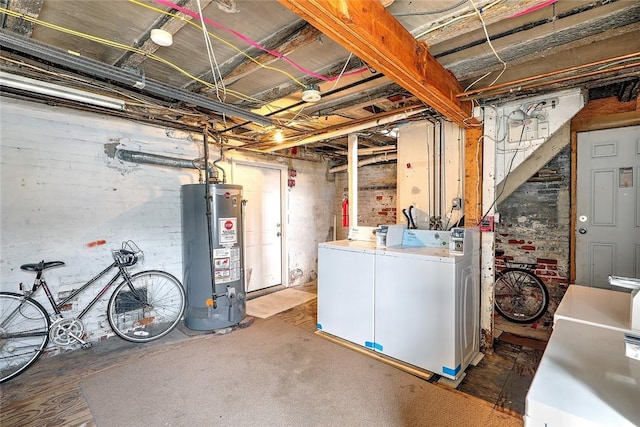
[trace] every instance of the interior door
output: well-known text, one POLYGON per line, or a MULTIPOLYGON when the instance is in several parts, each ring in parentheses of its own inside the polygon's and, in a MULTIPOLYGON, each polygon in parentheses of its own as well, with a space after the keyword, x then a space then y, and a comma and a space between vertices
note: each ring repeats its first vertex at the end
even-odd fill
POLYGON ((243 196, 246 202, 244 213, 245 247, 245 274, 248 292, 282 284, 282 220, 281 216, 282 206, 281 181, 283 173, 281 169, 242 163, 233 163, 233 178, 234 184, 243 185, 243 196))
POLYGON ((609 288, 608 276, 613 275, 640 278, 640 191, 639 187, 640 163, 640 126, 578 133, 577 193, 576 210, 576 283, 603 288, 609 288))

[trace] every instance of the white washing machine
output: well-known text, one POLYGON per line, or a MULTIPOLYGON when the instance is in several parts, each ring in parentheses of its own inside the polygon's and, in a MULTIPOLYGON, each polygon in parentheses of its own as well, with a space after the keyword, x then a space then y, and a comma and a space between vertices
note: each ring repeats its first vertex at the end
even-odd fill
POLYGON ((373 316, 374 304, 373 300, 375 243, 370 242, 342 240, 319 244, 318 251, 318 290, 317 325, 318 329, 359 345, 364 346, 373 339, 373 316))
POLYGON ((391 249, 377 252, 375 267, 374 320, 374 347, 386 355, 454 380, 459 378, 479 351, 479 267, 473 263, 471 254, 453 255, 446 249, 419 248, 391 249))
POLYGON ((468 365, 479 352, 479 264, 478 235, 472 232, 467 239, 464 252, 452 253, 448 248, 420 247, 398 247, 376 248, 373 242, 339 241, 319 244, 318 306, 318 329, 354 343, 453 380, 459 379, 468 365))

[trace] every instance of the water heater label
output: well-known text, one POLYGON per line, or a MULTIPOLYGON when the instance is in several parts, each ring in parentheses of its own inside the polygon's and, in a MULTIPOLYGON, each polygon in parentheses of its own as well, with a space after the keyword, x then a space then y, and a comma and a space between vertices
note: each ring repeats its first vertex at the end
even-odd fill
POLYGON ((232 244, 236 244, 238 240, 237 235, 237 218, 219 218, 219 244, 222 245, 232 244))
POLYGON ((214 269, 215 279, 217 283, 225 283, 240 280, 240 250, 239 246, 234 248, 220 248, 214 249, 213 255, 214 259, 214 269))

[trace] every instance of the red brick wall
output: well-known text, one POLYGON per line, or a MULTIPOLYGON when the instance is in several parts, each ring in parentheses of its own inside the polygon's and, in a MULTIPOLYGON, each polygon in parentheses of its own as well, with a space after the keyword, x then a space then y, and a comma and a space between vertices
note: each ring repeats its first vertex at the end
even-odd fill
POLYGON ((537 263, 535 272, 547 286, 550 296, 550 302, 546 315, 531 327, 548 329, 552 327, 554 313, 568 286, 569 262, 570 206, 569 194, 570 176, 570 165, 569 148, 566 148, 553 160, 542 169, 543 173, 539 173, 519 188, 506 199, 498 204, 497 210, 500 214, 500 223, 496 224, 496 249, 504 250, 504 256, 496 258, 496 269, 499 271, 505 268, 504 258, 517 262, 537 263))

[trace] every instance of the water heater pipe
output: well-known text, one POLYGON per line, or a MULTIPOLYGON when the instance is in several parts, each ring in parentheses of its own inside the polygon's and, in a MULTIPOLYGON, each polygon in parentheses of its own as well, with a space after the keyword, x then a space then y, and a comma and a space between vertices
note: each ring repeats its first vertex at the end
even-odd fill
MULTIPOLYGON (((212 296, 211 300, 212 308, 216 309, 215 269, 215 266, 213 258, 213 233, 211 220, 212 214, 212 198, 210 188, 209 176, 207 172, 205 182, 205 193, 206 215, 208 240, 209 258, 211 280, 212 296)), ((209 160, 208 143, 208 124, 205 122, 203 132, 205 161, 207 165, 209 160)))

